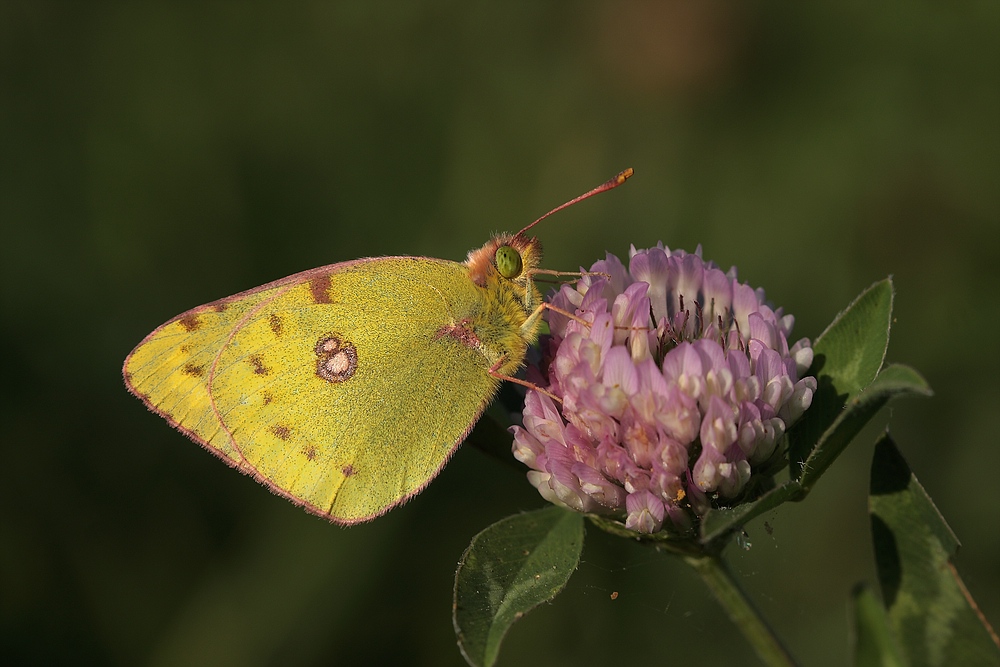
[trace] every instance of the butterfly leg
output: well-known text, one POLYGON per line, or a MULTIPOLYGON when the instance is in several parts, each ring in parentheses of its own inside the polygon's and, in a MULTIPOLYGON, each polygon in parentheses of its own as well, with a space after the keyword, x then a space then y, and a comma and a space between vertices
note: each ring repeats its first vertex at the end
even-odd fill
POLYGON ((506 361, 506 355, 502 357, 487 371, 491 376, 504 381, 508 381, 542 393, 561 404, 562 399, 549 391, 537 385, 537 384, 508 375, 499 372, 499 368, 503 366, 506 361))

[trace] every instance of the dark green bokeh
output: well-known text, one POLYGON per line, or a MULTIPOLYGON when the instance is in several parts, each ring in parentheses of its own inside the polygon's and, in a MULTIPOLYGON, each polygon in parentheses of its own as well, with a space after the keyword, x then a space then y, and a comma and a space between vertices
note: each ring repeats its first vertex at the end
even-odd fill
MULTIPOLYGON (((862 288, 892 272, 899 293, 889 359, 915 365, 936 389, 935 398, 898 404, 886 413, 903 453, 963 543, 956 562, 987 617, 1000 620, 999 409, 995 264, 1000 246, 1000 9, 995 2, 917 3, 889 8, 831 3, 648 2, 631 4, 525 3, 470 7, 466 3, 114 5, 14 1, 0 4, 0 230, 3 462, 0 520, 0 651, 11 664, 214 665, 461 664, 449 620, 455 563, 473 534, 506 514, 543 505, 523 477, 471 450, 461 452, 424 495, 373 524, 343 530, 308 515, 220 463, 146 411, 122 387, 119 366, 131 347, 162 321, 192 306, 307 268, 365 255, 420 254, 459 259, 498 229, 512 230, 629 165, 637 170, 629 185, 558 215, 538 228, 548 267, 569 270, 635 244, 703 249, 797 316, 796 335, 814 337, 862 288)), ((606 660, 743 664, 747 647, 686 566, 590 530, 582 565, 564 594, 513 627, 499 664, 597 664, 606 660)), ((857 581, 875 582, 865 498, 874 427, 846 452, 803 505, 786 506, 748 527, 754 548, 730 553, 734 567, 795 654, 810 666, 847 664, 850 590, 857 581)))

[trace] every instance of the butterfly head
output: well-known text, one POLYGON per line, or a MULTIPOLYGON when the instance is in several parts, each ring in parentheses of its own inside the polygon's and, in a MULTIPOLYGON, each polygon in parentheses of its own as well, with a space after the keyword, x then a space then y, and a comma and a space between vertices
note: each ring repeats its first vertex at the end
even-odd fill
POLYGON ((538 299, 532 278, 541 260, 541 245, 537 238, 518 233, 518 234, 500 234, 495 236, 481 248, 471 251, 466 262, 471 280, 476 284, 484 288, 499 284, 508 286, 520 293, 526 306, 537 303, 538 299))

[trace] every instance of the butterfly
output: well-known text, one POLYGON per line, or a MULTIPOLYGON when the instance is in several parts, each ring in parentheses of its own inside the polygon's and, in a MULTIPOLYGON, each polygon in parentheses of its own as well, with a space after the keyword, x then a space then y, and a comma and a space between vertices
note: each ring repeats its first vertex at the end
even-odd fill
POLYGON ((541 243, 526 232, 547 216, 590 196, 618 186, 633 174, 630 168, 596 188, 550 211, 517 233, 496 235, 462 262, 409 256, 357 259, 310 270, 185 311, 154 330, 128 355, 122 370, 127 388, 170 424, 225 461, 310 512, 345 526, 373 519, 418 494, 437 475, 483 413, 505 379, 527 384, 513 377, 523 366, 528 347, 537 341, 545 307, 534 280, 541 270, 541 243))

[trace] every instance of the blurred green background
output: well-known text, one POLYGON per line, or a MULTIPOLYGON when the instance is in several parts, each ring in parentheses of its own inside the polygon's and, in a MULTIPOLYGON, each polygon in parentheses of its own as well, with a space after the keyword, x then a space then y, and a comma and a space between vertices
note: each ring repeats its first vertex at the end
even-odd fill
MULTIPOLYGON (((747 527, 753 547, 727 554, 744 583, 798 658, 808 665, 848 665, 848 596, 854 582, 875 582, 865 497, 873 439, 888 421, 905 456, 964 544, 956 563, 988 618, 1000 622, 1000 409, 996 265, 1000 239, 1000 8, 996 2, 912 2, 885 8, 861 3, 682 2, 469 4, 459 3, 103 4, 9 1, 0 4, 0 229, 3 483, 0 487, 0 649, 5 664, 208 665, 461 664, 449 617, 454 566, 473 535, 500 517, 544 503, 521 475, 471 449, 461 451, 427 493, 372 524, 343 530, 305 513, 229 469, 144 409, 121 385, 120 363, 143 335, 182 310, 304 269, 362 256, 405 253, 459 259, 498 230, 513 230, 630 165, 637 174, 625 187, 561 213, 538 228, 548 267, 569 270, 636 245, 697 246, 797 316, 796 335, 814 337, 863 287, 893 273, 898 291, 890 358, 919 368, 937 396, 894 404, 857 440, 804 504, 784 507, 747 527)), ((515 625, 501 654, 501 664, 595 665, 610 660, 753 664, 746 645, 686 566, 591 529, 581 566, 564 594, 515 625)))

